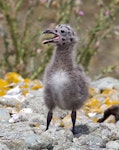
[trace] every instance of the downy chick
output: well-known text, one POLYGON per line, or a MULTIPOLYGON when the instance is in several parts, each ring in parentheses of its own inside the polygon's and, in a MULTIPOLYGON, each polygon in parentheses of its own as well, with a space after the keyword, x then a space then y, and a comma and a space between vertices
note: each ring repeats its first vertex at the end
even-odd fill
POLYGON ((54 36, 53 38, 46 40, 43 41, 43 44, 54 43, 56 46, 51 60, 49 65, 48 66, 45 71, 44 84, 44 97, 45 103, 49 110, 47 117, 47 124, 46 131, 49 127, 49 125, 52 119, 53 113, 54 108, 57 106, 62 109, 68 110, 72 110, 71 117, 73 126, 72 129, 73 134, 75 134, 76 111, 76 110, 82 107, 88 96, 88 79, 85 74, 81 66, 77 65, 75 61, 75 57, 77 38, 76 34, 72 28, 68 25, 64 24, 62 24, 55 27, 57 28, 54 29, 48 29, 43 32, 45 34, 53 34, 54 36))

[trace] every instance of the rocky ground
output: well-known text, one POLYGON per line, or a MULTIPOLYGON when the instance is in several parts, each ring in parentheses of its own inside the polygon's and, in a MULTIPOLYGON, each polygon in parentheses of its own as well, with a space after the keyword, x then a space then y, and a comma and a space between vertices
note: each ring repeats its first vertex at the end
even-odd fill
POLYGON ((63 111, 57 108, 55 110, 53 119, 51 123, 48 131, 45 131, 46 123, 47 109, 44 104, 43 97, 43 88, 36 90, 30 90, 24 97, 21 93, 20 89, 18 85, 11 90, 5 95, 0 97, 0 150, 61 150, 119 150, 119 121, 115 123, 114 121, 114 117, 112 116, 103 123, 97 123, 97 119, 98 119, 103 115, 103 111, 110 106, 115 104, 119 104, 119 81, 113 78, 104 78, 97 81, 91 83, 90 91, 90 95, 88 100, 82 109, 81 108, 78 112, 76 125, 76 129, 78 134, 74 136, 71 131, 71 127, 70 112, 68 111, 63 111))

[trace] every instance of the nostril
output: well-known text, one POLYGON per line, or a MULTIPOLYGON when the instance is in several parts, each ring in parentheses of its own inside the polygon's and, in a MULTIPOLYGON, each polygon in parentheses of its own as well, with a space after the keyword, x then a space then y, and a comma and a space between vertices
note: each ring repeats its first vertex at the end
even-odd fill
POLYGON ((54 31, 57 32, 57 30, 54 31))

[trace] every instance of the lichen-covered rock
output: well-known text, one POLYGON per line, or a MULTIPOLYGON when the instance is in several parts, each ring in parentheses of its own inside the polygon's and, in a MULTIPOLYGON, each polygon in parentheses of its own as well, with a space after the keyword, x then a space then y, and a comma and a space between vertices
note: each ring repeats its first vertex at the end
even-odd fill
MULTIPOLYGON (((101 93, 95 94, 92 99, 89 99, 83 108, 77 111, 77 115, 76 128, 77 133, 74 137, 71 131, 72 124, 69 111, 63 111, 57 108, 56 108, 54 112, 53 119, 50 125, 49 130, 45 131, 46 125, 47 108, 45 106, 43 98, 43 89, 34 91, 34 90, 27 94, 25 100, 21 102, 19 100, 20 105, 16 107, 17 103, 13 101, 12 105, 5 107, 5 102, 2 103, 0 107, 0 150, 22 150, 20 149, 27 150, 80 150, 117 150, 119 145, 118 146, 119 140, 119 121, 115 123, 106 123, 108 122, 100 123, 94 123, 92 118, 96 116, 91 117, 88 115, 94 115, 93 113, 100 117, 101 114, 98 112, 96 112, 98 108, 104 107, 102 110, 106 108, 108 103, 111 105, 115 98, 118 98, 118 91, 105 90, 101 93), (10 122, 8 121, 17 115, 18 122, 10 122), (111 99, 106 99, 107 96, 111 99), (15 107, 9 107, 13 105, 15 107)), ((13 100, 5 100, 9 103, 13 100)))

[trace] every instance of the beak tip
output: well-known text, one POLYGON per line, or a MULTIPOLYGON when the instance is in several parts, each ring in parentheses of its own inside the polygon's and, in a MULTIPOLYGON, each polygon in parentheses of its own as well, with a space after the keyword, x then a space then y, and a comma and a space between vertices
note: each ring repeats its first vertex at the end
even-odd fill
POLYGON ((46 30, 41 33, 43 34, 54 34, 54 31, 49 29, 46 29, 46 30))
POLYGON ((41 33, 44 34, 49 33, 49 31, 51 30, 47 29, 41 33))
POLYGON ((45 34, 46 32, 47 31, 43 31, 42 34, 45 34))

